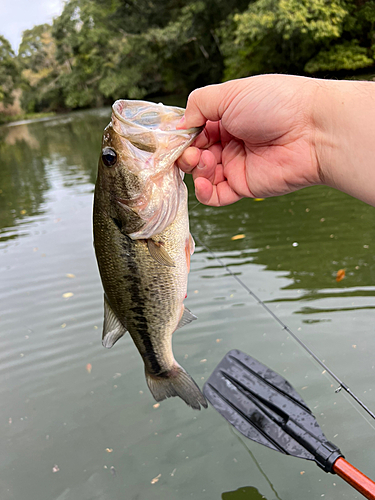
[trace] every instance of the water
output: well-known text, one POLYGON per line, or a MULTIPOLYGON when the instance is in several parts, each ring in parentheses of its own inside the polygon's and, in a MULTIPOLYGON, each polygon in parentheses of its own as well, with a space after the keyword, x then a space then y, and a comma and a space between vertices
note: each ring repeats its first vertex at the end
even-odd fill
MULTIPOLYGON (((0 359, 1 425, 0 488, 2 500, 61 500, 252 499, 310 500, 325 496, 330 499, 361 498, 336 476, 326 474, 312 463, 284 456, 254 443, 235 433, 212 408, 196 413, 175 397, 156 408, 144 380, 143 364, 129 336, 125 336, 110 352, 101 347, 102 309, 102 289, 93 252, 91 229, 92 198, 102 130, 110 118, 110 109, 81 113, 0 129, 0 359)), ((197 204, 189 178, 191 230, 235 271, 247 285, 345 381, 371 409, 375 410, 375 342, 374 319, 375 297, 374 237, 375 209, 334 190, 317 187, 265 201, 244 200, 232 206, 216 209, 197 204), (346 269, 346 278, 337 284, 335 277, 338 269, 346 269), (242 233, 246 237, 232 242, 231 236, 242 233)), ((369 424, 362 411, 358 412, 321 369, 199 244, 192 259, 186 305, 200 318, 174 335, 174 354, 201 386, 225 353, 234 347, 245 351, 285 376, 312 408, 327 437, 340 447, 347 459, 373 479, 375 423, 369 424)))

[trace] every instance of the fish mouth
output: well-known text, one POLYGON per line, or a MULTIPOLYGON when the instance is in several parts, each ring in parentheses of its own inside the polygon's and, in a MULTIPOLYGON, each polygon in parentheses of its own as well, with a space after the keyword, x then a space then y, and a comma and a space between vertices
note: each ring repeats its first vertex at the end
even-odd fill
POLYGON ((180 132, 183 134, 187 134, 191 135, 195 134, 197 135, 201 132, 202 132, 205 127, 204 125, 199 127, 194 127, 187 129, 183 129, 175 130, 174 133, 177 134, 180 132))
POLYGON ((161 103, 155 103, 138 100, 116 100, 112 107, 114 117, 127 127, 137 130, 138 133, 142 132, 156 132, 160 134, 183 136, 190 135, 198 135, 204 128, 204 126, 198 127, 194 127, 187 129, 176 129, 177 126, 184 114, 185 109, 180 107, 166 106, 161 103))
POLYGON ((121 212, 132 221, 133 225, 129 224, 130 231, 136 223, 142 227, 128 234, 131 239, 147 239, 160 233, 174 221, 180 206, 181 200, 186 198, 186 187, 182 180, 183 176, 175 163, 184 150, 192 144, 203 127, 195 127, 183 130, 177 129, 185 110, 181 108, 174 107, 142 101, 118 100, 112 106, 112 114, 111 129, 119 136, 126 160, 123 166, 139 178, 139 186, 131 190, 131 198, 121 199, 124 195, 121 191, 117 193, 116 205, 121 212))

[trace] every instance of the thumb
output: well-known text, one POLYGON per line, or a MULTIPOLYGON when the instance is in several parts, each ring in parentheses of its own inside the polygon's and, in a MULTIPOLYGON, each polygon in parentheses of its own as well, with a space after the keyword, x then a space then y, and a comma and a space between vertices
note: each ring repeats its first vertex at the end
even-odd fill
POLYGON ((220 120, 225 109, 225 104, 227 92, 227 84, 217 84, 208 86, 194 90, 189 96, 188 99, 185 114, 177 127, 179 129, 187 129, 204 125, 208 120, 212 121, 216 121, 220 120))

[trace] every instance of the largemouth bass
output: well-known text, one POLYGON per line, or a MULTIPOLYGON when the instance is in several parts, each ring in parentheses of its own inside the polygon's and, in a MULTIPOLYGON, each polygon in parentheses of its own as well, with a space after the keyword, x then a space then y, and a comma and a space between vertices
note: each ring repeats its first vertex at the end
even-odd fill
POLYGON ((95 251, 104 291, 104 320, 102 342, 105 347, 110 348, 128 331, 143 359, 147 384, 157 402, 169 397, 178 396, 194 409, 207 406, 206 400, 196 383, 174 358, 172 350, 172 335, 175 330, 197 318, 182 304, 186 296, 190 257, 194 250, 194 242, 189 232, 187 201, 187 188, 183 181, 183 175, 175 164, 176 160, 193 141, 202 129, 176 130, 176 125, 184 113, 184 109, 141 101, 118 100, 112 107, 112 120, 104 131, 94 198, 93 222, 95 251))

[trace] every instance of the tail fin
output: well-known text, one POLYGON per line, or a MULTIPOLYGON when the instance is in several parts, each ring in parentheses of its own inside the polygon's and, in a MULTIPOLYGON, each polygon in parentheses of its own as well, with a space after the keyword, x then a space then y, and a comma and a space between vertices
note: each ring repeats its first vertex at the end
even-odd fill
POLYGON ((201 410, 201 405, 206 409, 208 406, 206 399, 195 382, 191 377, 181 366, 176 363, 172 369, 161 376, 156 376, 146 371, 146 380, 149 388, 155 400, 160 401, 170 397, 179 396, 188 405, 194 409, 201 410))

